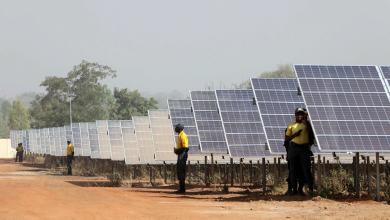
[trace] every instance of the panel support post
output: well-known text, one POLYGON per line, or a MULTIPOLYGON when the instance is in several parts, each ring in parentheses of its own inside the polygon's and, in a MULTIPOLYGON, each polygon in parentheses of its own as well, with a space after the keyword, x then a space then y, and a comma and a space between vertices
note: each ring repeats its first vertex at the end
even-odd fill
POLYGON ((149 163, 148 165, 149 169, 150 182, 152 185, 152 167, 149 163))
POLYGON ((234 169, 233 158, 230 158, 230 171, 231 183, 231 187, 233 187, 234 183, 234 169))
POLYGON ((277 166, 276 168, 277 164, 275 156, 274 158, 273 170, 274 176, 274 185, 276 183, 277 177, 277 166))
POLYGON ((266 192, 266 165, 265 158, 262 158, 262 166, 263 164, 262 173, 263 171, 262 180, 262 191, 264 195, 266 192))
POLYGON ((166 164, 164 160, 163 162, 164 176, 164 184, 167 184, 167 175, 166 164))
POLYGON ((225 170, 224 177, 224 183, 227 184, 228 182, 228 176, 229 172, 228 167, 228 163, 225 164, 225 168, 224 172, 225 170))
POLYGON ((319 190, 321 187, 321 167, 320 165, 321 161, 321 157, 322 156, 318 155, 317 164, 317 185, 319 190))
POLYGON ((386 178, 386 182, 390 181, 389 180, 388 178, 389 174, 389 170, 387 169, 389 169, 388 165, 389 167, 388 160, 386 160, 385 171, 386 178))
POLYGON ((356 197, 359 198, 360 196, 360 175, 359 158, 359 152, 356 152, 356 157, 355 162, 356 166, 355 171, 356 175, 355 179, 356 178, 355 182, 356 184, 356 197))
POLYGON ((250 160, 249 169, 250 175, 249 173, 250 179, 250 183, 253 183, 253 176, 252 172, 253 174, 252 164, 252 160, 250 160))
POLYGON ((211 154, 211 172, 212 180, 212 184, 214 184, 214 163, 213 154, 211 154))
POLYGON ((172 162, 171 164, 171 183, 174 184, 174 177, 175 179, 174 174, 174 167, 172 162))
POLYGON ((376 190, 377 202, 380 202, 380 181, 379 160, 379 152, 376 152, 376 190))
POLYGON ((112 175, 114 172, 114 161, 111 160, 112 168, 112 175))
POLYGON ((324 156, 323 159, 323 164, 322 168, 323 172, 323 179, 327 178, 326 177, 326 160, 324 156))
POLYGON ((278 157, 278 176, 281 177, 282 176, 281 173, 281 159, 282 158, 278 157))
POLYGON ((244 159, 240 158, 240 186, 244 185, 243 184, 243 160, 244 159))
POLYGON ((367 178, 366 179, 367 174, 366 176, 367 172, 366 171, 366 160, 364 157, 363 164, 363 172, 362 170, 363 174, 363 179, 364 185, 365 185, 367 178))
POLYGON ((314 162, 315 158, 313 157, 310 158, 311 162, 311 167, 312 171, 310 172, 312 172, 313 184, 315 183, 315 163, 314 162))
POLYGON ((370 158, 371 157, 367 156, 367 170, 366 168, 367 172, 367 176, 368 188, 368 195, 372 194, 371 193, 371 176, 370 171, 371 173, 370 168, 371 168, 370 165, 370 158))
POLYGON ((204 175, 204 179, 206 185, 207 183, 207 156, 205 156, 205 164, 204 175))

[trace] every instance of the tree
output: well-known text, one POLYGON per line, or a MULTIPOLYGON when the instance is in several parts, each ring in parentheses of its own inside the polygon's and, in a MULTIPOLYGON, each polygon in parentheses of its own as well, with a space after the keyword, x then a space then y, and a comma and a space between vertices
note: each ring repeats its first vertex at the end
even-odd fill
MULTIPOLYGON (((293 68, 292 64, 279 64, 277 70, 271 71, 266 71, 260 74, 261 75, 257 78, 296 78, 294 69, 293 68)), ((244 81, 239 84, 233 84, 232 89, 252 89, 251 83, 249 79, 245 81, 244 81)))
POLYGON ((30 124, 29 115, 27 108, 24 105, 21 100, 15 100, 10 110, 9 114, 8 125, 10 130, 25 130, 30 128, 30 124))
POLYGON ((120 90, 116 88, 114 91, 114 96, 116 100, 115 107, 111 111, 111 118, 119 120, 131 120, 133 116, 144 116, 148 115, 148 109, 158 109, 157 104, 159 103, 153 98, 148 99, 141 96, 141 94, 136 90, 132 92, 127 89, 122 89, 120 90))
POLYGON ((0 138, 9 138, 9 132, 10 130, 8 124, 9 117, 9 113, 12 107, 11 103, 6 99, 5 100, 1 102, 0 111, 0 138))
POLYGON ((33 128, 52 127, 64 126, 70 123, 69 100, 72 99, 72 122, 89 122, 97 120, 102 120, 109 119, 110 113, 110 109, 114 106, 115 100, 110 89, 105 85, 100 84, 99 81, 109 77, 116 78, 116 71, 107 66, 101 65, 97 63, 90 63, 83 60, 80 64, 76 66, 68 73, 67 77, 63 78, 54 76, 48 77, 39 85, 46 87, 47 94, 41 95, 36 95, 35 100, 31 102, 30 113, 32 117, 32 121, 31 125, 33 128))

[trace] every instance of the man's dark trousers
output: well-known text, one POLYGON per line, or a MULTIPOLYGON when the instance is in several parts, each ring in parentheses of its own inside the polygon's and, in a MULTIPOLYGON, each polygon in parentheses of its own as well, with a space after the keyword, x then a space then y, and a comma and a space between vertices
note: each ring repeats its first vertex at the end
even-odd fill
POLYGON ((312 153, 308 144, 306 145, 298 145, 294 143, 291 143, 289 147, 289 157, 290 167, 291 177, 291 181, 293 188, 293 190, 297 190, 297 180, 299 177, 299 171, 301 168, 307 184, 311 190, 313 187, 313 181, 310 168, 311 168, 310 155, 311 157, 312 153))
POLYGON ((176 167, 177 169, 177 175, 179 182, 181 191, 185 191, 185 184, 186 168, 187 156, 188 158, 187 152, 184 152, 180 154, 179 153, 176 167))
MULTIPOLYGON (((305 183, 305 177, 303 173, 303 171, 301 167, 300 160, 299 163, 298 167, 300 167, 300 169, 298 169, 298 177, 299 189, 303 189, 303 187, 305 183)), ((291 177, 291 173, 290 162, 289 160, 287 164, 288 166, 288 171, 289 169, 288 178, 286 180, 289 186, 290 191, 292 188, 291 177)))
POLYGON ((20 161, 20 152, 16 152, 16 156, 15 161, 16 163, 18 159, 18 156, 20 161))
POLYGON ((72 164, 73 156, 67 156, 67 161, 68 175, 72 175, 72 164))

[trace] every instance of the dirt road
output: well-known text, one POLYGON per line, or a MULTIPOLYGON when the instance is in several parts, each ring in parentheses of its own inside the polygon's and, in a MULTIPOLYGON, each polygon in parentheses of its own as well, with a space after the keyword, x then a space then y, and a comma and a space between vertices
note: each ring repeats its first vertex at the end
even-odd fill
POLYGON ((277 196, 265 196, 254 191, 249 194, 241 193, 246 189, 236 188, 231 188, 229 194, 225 194, 215 189, 190 186, 187 195, 175 195, 171 193, 178 186, 165 186, 157 188, 101 187, 108 182, 99 177, 84 177, 66 176, 49 172, 40 165, 24 163, 15 163, 8 159, 0 159, 0 219, 170 219, 227 219, 333 219, 390 219, 390 206, 384 203, 372 202, 368 197, 357 200, 346 198, 338 200, 324 200, 298 196, 291 197, 277 196))

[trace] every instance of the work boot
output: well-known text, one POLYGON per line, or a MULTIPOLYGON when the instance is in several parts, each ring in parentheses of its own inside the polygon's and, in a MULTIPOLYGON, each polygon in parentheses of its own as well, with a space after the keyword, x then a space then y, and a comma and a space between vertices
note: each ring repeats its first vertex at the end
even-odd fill
POLYGON ((306 196, 306 194, 301 187, 299 190, 298 188, 298 194, 304 196, 306 196))
POLYGON ((292 196, 297 195, 298 191, 297 193, 297 186, 293 186, 293 189, 291 194, 290 195, 292 196))
POLYGON ((186 192, 184 191, 180 189, 180 190, 174 192, 174 194, 181 194, 186 192))
POLYGON ((290 189, 288 189, 285 193, 284 195, 286 196, 290 196, 292 194, 292 190, 290 189))

